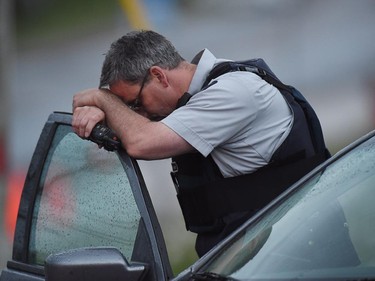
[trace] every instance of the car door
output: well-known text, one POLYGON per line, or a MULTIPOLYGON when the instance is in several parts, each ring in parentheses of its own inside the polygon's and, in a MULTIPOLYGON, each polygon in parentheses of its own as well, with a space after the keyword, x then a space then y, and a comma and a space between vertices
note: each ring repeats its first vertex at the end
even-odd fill
MULTIPOLYGON (((144 280, 169 280, 172 275, 164 241, 151 201, 136 161, 130 158, 123 149, 111 152, 99 148, 97 144, 80 138, 72 131, 71 123, 72 115, 67 113, 52 113, 45 125, 30 164, 21 199, 15 233, 12 258, 0 275, 0 281, 17 280, 45 280, 45 261, 50 255, 83 249, 92 249, 91 256, 97 255, 97 250, 108 249, 117 251, 130 271, 138 271, 144 280)), ((102 255, 101 262, 105 273, 106 256, 110 264, 111 255, 102 255)), ((84 262, 89 263, 88 256, 83 255, 84 262)))

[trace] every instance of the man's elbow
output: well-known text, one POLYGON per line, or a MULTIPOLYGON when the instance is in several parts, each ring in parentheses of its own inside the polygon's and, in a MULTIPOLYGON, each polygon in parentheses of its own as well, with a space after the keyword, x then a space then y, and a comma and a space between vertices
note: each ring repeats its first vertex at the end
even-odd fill
POLYGON ((123 146, 129 156, 135 159, 144 160, 153 160, 158 158, 153 158, 153 153, 144 147, 138 144, 133 144, 135 145, 129 145, 123 146))

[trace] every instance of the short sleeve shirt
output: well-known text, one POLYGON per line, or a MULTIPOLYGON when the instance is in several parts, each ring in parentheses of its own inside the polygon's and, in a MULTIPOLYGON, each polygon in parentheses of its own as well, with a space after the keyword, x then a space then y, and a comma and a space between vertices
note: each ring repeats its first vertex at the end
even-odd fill
POLYGON ((226 73, 215 79, 212 85, 201 91, 203 84, 210 70, 217 64, 225 60, 216 58, 209 50, 205 49, 191 62, 198 65, 189 88, 189 92, 192 96, 186 105, 177 109, 161 121, 188 142, 204 156, 211 155, 224 177, 228 177, 251 173, 268 163, 273 154, 286 138, 291 128, 293 121, 293 115, 286 101, 278 90, 253 73, 242 71, 226 73))

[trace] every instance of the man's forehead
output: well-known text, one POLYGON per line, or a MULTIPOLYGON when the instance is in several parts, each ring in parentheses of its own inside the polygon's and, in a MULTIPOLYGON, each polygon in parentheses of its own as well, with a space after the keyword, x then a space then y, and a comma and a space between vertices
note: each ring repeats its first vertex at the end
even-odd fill
POLYGON ((110 85, 109 86, 109 90, 113 93, 122 97, 124 97, 130 100, 134 98, 137 94, 139 90, 139 85, 133 83, 122 81, 121 80, 115 82, 110 85))
POLYGON ((120 90, 136 88, 138 86, 134 83, 131 83, 126 81, 120 80, 119 80, 115 82, 110 84, 109 87, 110 90, 120 90))

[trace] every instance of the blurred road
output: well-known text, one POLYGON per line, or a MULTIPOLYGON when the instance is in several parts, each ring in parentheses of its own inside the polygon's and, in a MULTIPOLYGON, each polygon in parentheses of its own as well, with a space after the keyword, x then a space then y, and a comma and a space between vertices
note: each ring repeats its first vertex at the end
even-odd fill
MULTIPOLYGON (((341 0, 313 1, 274 0, 245 1, 206 0, 202 1, 193 1, 194 5, 174 8, 169 17, 152 17, 158 14, 157 9, 149 14, 155 30, 163 34, 172 41, 184 57, 189 60, 201 49, 207 47, 217 56, 234 59, 244 59, 262 56, 285 83, 295 85, 310 100, 320 117, 329 147, 335 151, 373 128, 373 119, 374 83, 375 35, 375 1, 359 1, 341 0)), ((72 94, 82 89, 97 86, 103 56, 111 42, 131 29, 120 11, 107 26, 82 34, 63 34, 61 40, 36 40, 19 47, 16 59, 16 72, 12 79, 11 110, 8 139, 10 155, 10 167, 15 170, 27 168, 44 122, 52 111, 71 111, 72 94)), ((171 253, 179 255, 176 245, 194 237, 185 231, 169 175, 169 160, 148 162, 139 161, 158 213, 162 216, 161 222, 171 253)), ((1 258, 10 254, 0 253, 1 258)), ((2 252, 7 247, 0 245, 2 252)))

